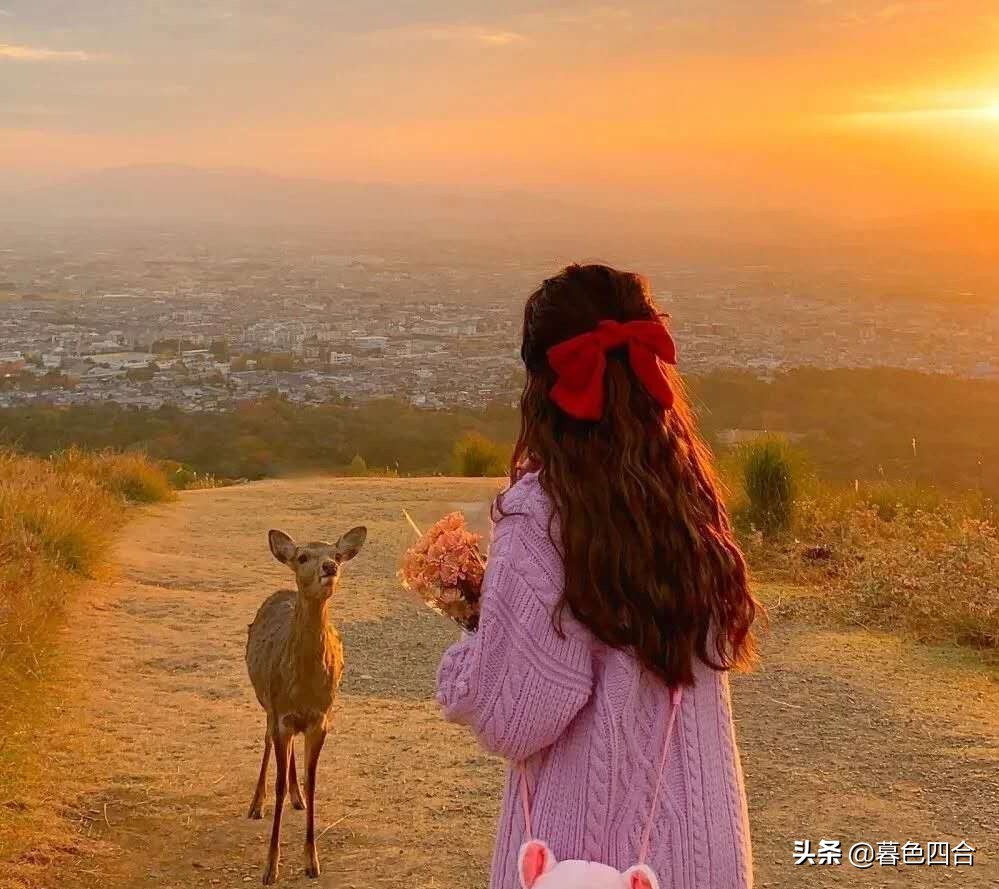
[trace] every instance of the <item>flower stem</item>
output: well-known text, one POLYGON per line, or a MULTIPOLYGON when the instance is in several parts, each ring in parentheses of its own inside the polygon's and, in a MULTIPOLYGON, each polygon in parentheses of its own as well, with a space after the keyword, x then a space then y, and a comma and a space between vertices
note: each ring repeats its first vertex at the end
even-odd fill
POLYGON ((418 538, 422 537, 423 533, 419 527, 415 522, 410 515, 407 510, 403 509, 402 511, 405 518, 415 533, 418 538))

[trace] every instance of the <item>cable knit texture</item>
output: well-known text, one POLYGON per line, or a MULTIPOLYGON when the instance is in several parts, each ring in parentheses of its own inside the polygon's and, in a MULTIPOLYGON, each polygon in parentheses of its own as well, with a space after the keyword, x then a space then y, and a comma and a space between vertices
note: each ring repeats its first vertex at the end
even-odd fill
MULTIPOLYGON (((552 507, 535 474, 528 474, 504 496, 503 509, 512 514, 496 522, 485 575, 480 628, 447 650, 438 671, 437 696, 447 719, 468 725, 485 748, 528 769, 535 834, 549 844, 556 858, 600 861, 623 871, 635 864, 652 798, 669 714, 669 699, 666 685, 643 669, 631 654, 606 647, 566 611, 560 636, 551 621, 563 587, 562 561, 547 532, 552 507)), ((685 690, 671 743, 663 790, 654 818, 648 862, 668 889, 751 889, 752 869, 745 793, 732 722, 727 677, 697 662, 694 687, 685 690)), ((525 838, 515 772, 509 767, 489 889, 518 889, 517 853, 525 838)))

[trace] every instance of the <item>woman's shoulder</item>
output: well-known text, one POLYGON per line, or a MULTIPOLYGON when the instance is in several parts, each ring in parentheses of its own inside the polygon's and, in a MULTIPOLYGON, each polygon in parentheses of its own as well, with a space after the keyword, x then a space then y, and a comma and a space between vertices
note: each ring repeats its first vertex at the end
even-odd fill
POLYGON ((497 498, 493 511, 494 525, 490 556, 496 555, 516 566, 517 573, 529 581, 530 585, 545 598, 560 593, 563 573, 561 557, 556 542, 558 535, 557 522, 552 521, 554 507, 535 471, 524 475, 497 498))
POLYGON ((529 530, 534 527, 547 531, 553 512, 551 501, 541 482, 537 470, 526 473, 499 495, 493 505, 492 515, 494 526, 494 534, 507 533, 514 529, 529 530))

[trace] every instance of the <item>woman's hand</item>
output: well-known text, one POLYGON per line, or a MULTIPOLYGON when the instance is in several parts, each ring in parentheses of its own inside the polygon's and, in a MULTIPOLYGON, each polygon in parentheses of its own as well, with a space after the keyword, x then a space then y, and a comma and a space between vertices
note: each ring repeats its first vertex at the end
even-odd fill
POLYGON ((449 590, 438 602, 438 606, 443 613, 464 628, 470 630, 474 629, 478 626, 479 610, 478 602, 473 604, 456 594, 452 596, 449 590))
POLYGON ((481 589, 484 571, 471 577, 461 578, 456 588, 445 589, 437 600, 437 604, 441 611, 465 629, 472 630, 477 628, 479 620, 481 589))

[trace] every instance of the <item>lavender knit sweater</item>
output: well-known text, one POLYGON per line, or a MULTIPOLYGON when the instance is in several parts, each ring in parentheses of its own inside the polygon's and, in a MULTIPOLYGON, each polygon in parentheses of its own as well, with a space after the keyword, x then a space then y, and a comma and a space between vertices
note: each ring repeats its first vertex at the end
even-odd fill
MULTIPOLYGON (((438 672, 438 698, 448 719, 469 725, 485 748, 511 761, 524 761, 529 773, 535 835, 548 843, 557 858, 600 861, 622 870, 635 864, 653 792, 669 711, 668 690, 628 653, 606 647, 566 612, 563 618, 564 639, 552 628, 551 615, 564 583, 561 560, 547 533, 551 504, 534 473, 523 477, 504 497, 504 511, 522 513, 500 519, 495 526, 484 584, 480 627, 446 651, 438 672)), ((695 686, 685 690, 670 748, 662 795, 655 816, 648 859, 665 889, 751 889, 752 869, 745 794, 733 727, 726 676, 697 662, 695 686)), ((492 867, 490 889, 518 889, 517 854, 525 835, 514 772, 509 768, 492 867)))

